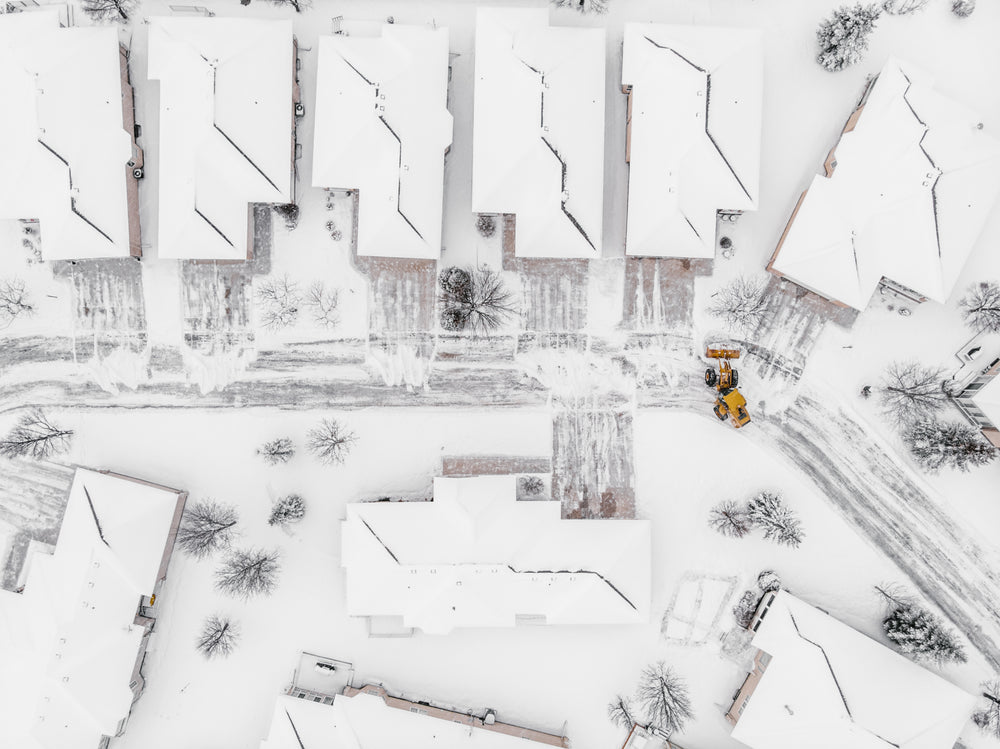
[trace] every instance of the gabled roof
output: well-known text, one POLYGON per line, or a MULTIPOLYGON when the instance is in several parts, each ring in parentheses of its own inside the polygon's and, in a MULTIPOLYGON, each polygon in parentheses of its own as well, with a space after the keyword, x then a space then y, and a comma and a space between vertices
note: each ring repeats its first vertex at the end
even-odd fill
POLYGON ((447 109, 449 51, 447 29, 385 24, 379 37, 370 38, 340 35, 320 37, 312 186, 359 190, 358 255, 437 259, 441 250, 444 167, 444 154, 452 141, 452 118, 447 109))
POLYGON ((531 730, 516 731, 492 730, 476 723, 476 719, 463 715, 464 720, 459 722, 429 714, 415 705, 390 706, 384 697, 362 691, 352 696, 338 694, 330 706, 290 696, 282 696, 277 699, 268 736, 260 745, 260 749, 393 749, 410 746, 416 749, 509 749, 551 746, 551 742, 544 743, 531 739, 531 730))
POLYGON ((762 77, 762 44, 759 32, 724 28, 677 26, 627 22, 624 33, 622 86, 631 86, 631 124, 626 251, 629 255, 713 258, 715 250, 716 211, 757 209, 761 136, 762 77))
POLYGON ((160 257, 239 260, 248 258, 248 206, 250 202, 283 203, 291 201, 293 109, 292 94, 294 65, 291 21, 226 18, 157 17, 149 20, 149 78, 160 81, 158 250, 160 257))
POLYGON ((0 745, 26 749, 93 749, 103 735, 114 736, 121 720, 128 716, 133 699, 129 683, 146 629, 133 623, 142 597, 153 593, 174 517, 182 498, 178 492, 111 475, 80 469, 75 474, 54 554, 35 554, 22 595, 0 590, 0 658, 5 676, 0 682, 0 745))
POLYGON ((784 591, 777 593, 753 638, 753 645, 772 657, 733 730, 733 737, 755 749, 845 749, 951 749, 970 715, 976 699, 935 674, 784 591))
POLYGON ((516 255, 523 257, 599 258, 603 226, 603 177, 605 81, 605 33, 603 29, 549 27, 546 8, 480 8, 477 13, 476 38, 472 205, 473 212, 516 214, 516 255))
POLYGON ((466 478, 435 478, 432 502, 361 503, 349 505, 342 527, 342 565, 347 569, 347 603, 349 614, 360 616, 402 616, 405 625, 431 633, 445 633, 456 627, 507 627, 515 625, 518 615, 542 616, 547 624, 635 623, 648 621, 650 589, 650 527, 647 520, 562 520, 559 501, 516 501, 515 478, 509 475, 466 478))
POLYGON ((946 301, 1000 193, 1000 142, 983 130, 976 114, 932 89, 930 78, 910 65, 890 58, 872 88, 854 129, 843 134, 836 149, 836 167, 832 177, 815 177, 772 263, 773 270, 824 296, 863 311, 883 276, 940 303, 946 301))
POLYGON ((0 15, 0 98, 5 112, 0 121, 0 219, 39 219, 42 254, 47 259, 73 259, 126 256, 130 254, 126 184, 132 139, 124 129, 119 44, 115 27, 59 28, 58 11, 45 9, 34 12, 0 15))

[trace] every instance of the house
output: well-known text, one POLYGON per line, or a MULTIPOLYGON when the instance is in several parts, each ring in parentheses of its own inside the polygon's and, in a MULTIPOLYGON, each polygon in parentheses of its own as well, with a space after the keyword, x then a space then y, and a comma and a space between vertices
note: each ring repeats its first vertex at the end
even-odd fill
POLYGON ((514 246, 518 258, 599 258, 602 243, 605 92, 605 33, 603 29, 549 27, 546 8, 479 8, 476 25, 472 206, 473 212, 504 214, 504 222, 514 223, 514 246))
POLYGON ((995 446, 1000 447, 1000 380, 997 376, 1000 372, 1000 334, 984 332, 973 337, 956 355, 962 366, 946 383, 945 389, 961 412, 971 423, 982 431, 983 436, 995 446))
POLYGON ((444 173, 444 157, 452 142, 453 120, 447 108, 449 72, 448 29, 385 23, 378 37, 351 35, 321 36, 319 45, 312 183, 314 187, 357 190, 357 255, 364 256, 438 259, 441 249, 444 173))
POLYGON ((936 674, 916 664, 783 590, 766 594, 751 623, 755 652, 752 671, 740 688, 726 717, 734 724, 732 736, 753 749, 845 749, 951 749, 970 716, 976 699, 936 674))
POLYGON ((135 144, 132 90, 129 79, 127 50, 120 45, 115 27, 62 28, 57 9, 47 8, 31 12, 0 15, 0 97, 5 105, 0 123, 0 220, 18 220, 38 224, 42 257, 50 261, 135 256, 141 255, 137 179, 142 176, 142 155, 135 144))
POLYGON ((762 40, 759 32, 735 29, 639 23, 625 23, 622 62, 622 91, 628 95, 626 146, 628 169, 628 198, 625 253, 636 256, 714 258, 717 218, 720 211, 729 216, 758 208, 763 72, 762 40))
POLYGON ((434 705, 426 701, 416 702, 392 696, 381 686, 369 684, 359 688, 348 686, 328 704, 285 694, 277 699, 267 739, 260 744, 261 749, 300 749, 304 746, 310 749, 398 749, 402 747, 439 747, 443 749, 535 749, 552 746, 566 748, 570 742, 564 737, 497 721, 495 711, 487 710, 480 716, 434 705))
POLYGON ((53 553, 35 552, 28 560, 23 593, 0 590, 0 659, 5 677, 0 680, 0 746, 39 749, 99 749, 124 732, 132 706, 143 691, 142 661, 155 622, 156 598, 167 572, 187 493, 111 473, 77 468, 53 553))
POLYGON ((342 523, 342 565, 346 571, 347 612, 351 615, 401 623, 403 628, 418 628, 426 633, 445 634, 457 627, 509 627, 519 624, 629 624, 649 621, 651 561, 649 520, 562 520, 559 501, 517 501, 515 476, 479 476, 461 478, 435 477, 432 501, 354 503, 347 506, 347 518, 342 523))
POLYGON ((296 80, 297 55, 291 21, 212 17, 156 17, 149 20, 148 76, 159 83, 159 202, 157 247, 160 258, 239 261, 250 258, 253 240, 251 203, 282 204, 292 202, 295 146, 294 114, 299 95, 296 80))
POLYGON ((870 82, 859 105, 849 119, 838 143, 824 161, 824 174, 814 178, 810 187, 801 195, 767 268, 822 296, 862 311, 880 286, 915 301, 947 301, 1000 193, 1000 141, 986 133, 977 115, 935 90, 928 76, 909 64, 891 58, 876 79, 870 82))

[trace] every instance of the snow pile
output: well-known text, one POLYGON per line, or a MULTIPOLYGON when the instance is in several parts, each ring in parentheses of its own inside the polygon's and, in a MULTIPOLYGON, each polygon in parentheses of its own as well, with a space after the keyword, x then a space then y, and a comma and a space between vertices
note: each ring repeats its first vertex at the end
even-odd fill
POLYGON ((294 60, 291 22, 226 18, 157 17, 150 19, 148 77, 160 83, 160 187, 158 252, 160 257, 200 259, 241 260, 248 258, 248 203, 286 203, 291 201, 294 60))
POLYGON ((5 113, 0 122, 0 219, 38 219, 42 235, 41 250, 46 260, 129 256, 130 252, 129 217, 126 189, 127 163, 131 158, 131 139, 123 125, 121 67, 117 30, 111 27, 61 28, 57 10, 0 15, 0 95, 5 113))
POLYGON ((828 298, 863 311, 883 276, 938 302, 946 302, 1000 194, 1000 141, 985 132, 977 115, 932 89, 928 76, 909 65, 891 58, 869 91, 865 102, 848 124, 835 151, 827 160, 827 176, 817 176, 801 199, 772 260, 772 270, 828 298))
POLYGON ((605 76, 605 30, 548 27, 548 9, 478 9, 476 27, 472 205, 473 212, 516 214, 516 254, 521 257, 599 258, 603 227, 605 76))
POLYGON ((449 51, 447 30, 393 24, 383 26, 380 38, 341 35, 320 37, 312 184, 319 187, 359 190, 357 253, 363 255, 435 259, 441 254, 444 154, 452 142, 452 118, 447 109, 449 51))
POLYGON ((342 528, 342 564, 347 571, 346 592, 348 613, 357 616, 402 616, 403 625, 442 635, 457 627, 511 627, 522 617, 541 624, 618 624, 647 622, 649 615, 650 583, 650 525, 648 521, 562 520, 559 501, 516 502, 516 476, 483 476, 470 478, 435 478, 433 502, 383 502, 350 504, 342 528))
POLYGON ((626 23, 621 84, 629 93, 629 118, 626 159, 629 163, 626 250, 628 255, 705 258, 714 258, 717 210, 756 210, 759 194, 763 68, 761 33, 735 29, 626 23))

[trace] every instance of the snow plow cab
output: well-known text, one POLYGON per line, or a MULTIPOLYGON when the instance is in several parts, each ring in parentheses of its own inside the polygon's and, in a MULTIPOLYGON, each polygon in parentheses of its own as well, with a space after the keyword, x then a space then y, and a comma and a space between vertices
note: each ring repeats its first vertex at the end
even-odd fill
POLYGON ((738 381, 738 371, 732 368, 729 360, 740 358, 740 349, 707 348, 706 353, 706 358, 718 360, 719 364, 718 372, 712 368, 706 369, 705 380, 707 386, 715 388, 718 394, 713 409, 717 417, 723 421, 729 418, 734 428, 740 428, 750 423, 751 419, 746 407, 747 401, 737 389, 738 381))

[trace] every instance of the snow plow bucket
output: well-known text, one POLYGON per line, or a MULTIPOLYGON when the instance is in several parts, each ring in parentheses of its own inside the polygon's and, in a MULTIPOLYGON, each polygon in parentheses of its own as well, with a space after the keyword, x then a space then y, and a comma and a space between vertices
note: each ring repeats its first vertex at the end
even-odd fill
POLYGON ((736 359, 740 358, 741 351, 738 349, 720 349, 708 348, 706 351, 706 358, 715 359, 736 359))

